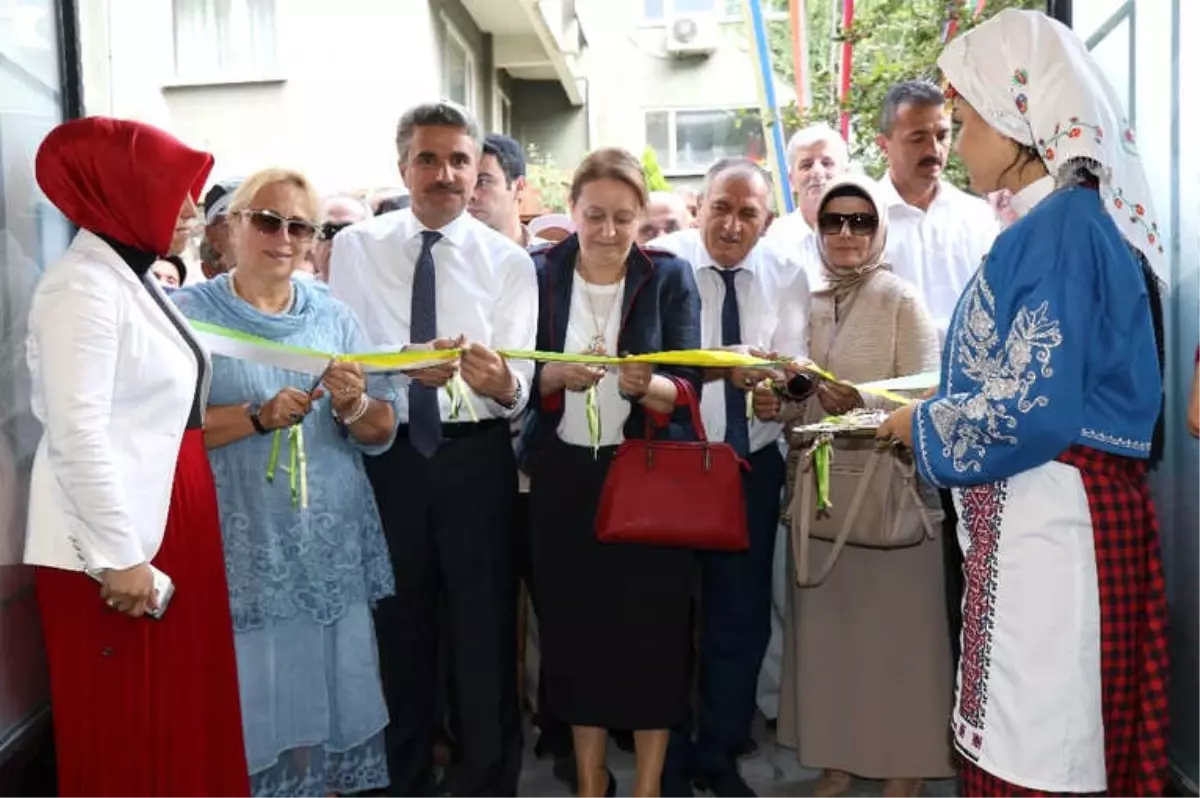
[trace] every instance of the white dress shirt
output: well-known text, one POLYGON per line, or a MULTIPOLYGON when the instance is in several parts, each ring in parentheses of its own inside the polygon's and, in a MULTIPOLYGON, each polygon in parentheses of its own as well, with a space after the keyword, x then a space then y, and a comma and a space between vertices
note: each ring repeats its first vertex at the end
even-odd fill
MULTIPOLYGON (((735 282, 738 299, 742 346, 776 352, 794 358, 807 357, 810 296, 807 275, 798 259, 777 249, 770 241, 763 239, 758 242, 740 265, 735 282)), ((701 347, 708 349, 722 349, 722 308, 725 296, 725 284, 719 273, 720 268, 708 253, 700 229, 688 229, 665 235, 649 243, 648 247, 665 249, 689 261, 695 270, 701 298, 701 347)), ((710 440, 724 440, 726 427, 725 394, 723 381, 705 383, 701 401, 701 414, 710 440)), ((761 422, 756 418, 751 420, 749 431, 750 452, 756 451, 779 440, 781 425, 775 422, 761 422)))
MULTIPOLYGON (((576 273, 573 278, 572 295, 564 352, 575 353, 589 352, 596 336, 603 336, 605 352, 617 352, 625 279, 610 285, 596 285, 586 282, 576 273)), ((597 384, 597 401, 600 423, 599 444, 603 446, 619 445, 624 439, 624 426, 631 409, 630 402, 620 395, 618 371, 611 366, 597 384)), ((559 438, 570 445, 591 447, 591 440, 586 411, 586 393, 567 390, 565 394, 564 411, 557 430, 559 438)))
MULTIPOLYGON (((466 345, 476 341, 492 349, 531 350, 535 348, 539 293, 532 261, 524 248, 465 213, 438 231, 443 236, 432 248, 436 273, 437 331, 440 338, 464 336, 466 345)), ((412 282, 425 228, 410 208, 379 216, 345 229, 333 241, 329 289, 332 296, 346 303, 356 314, 375 348, 397 350, 410 342, 412 282)), ((511 410, 466 388, 466 397, 479 419, 511 418, 520 414, 527 402, 534 365, 530 360, 513 360, 507 365, 520 384, 520 399, 511 410)), ((408 376, 398 375, 394 379, 399 395, 399 424, 407 423, 408 376)), ((438 391, 442 421, 450 422, 451 401, 446 391, 438 391)), ((464 422, 472 420, 465 406, 455 421, 464 422)))
POLYGON ((960 295, 990 249, 1000 227, 996 215, 986 201, 969 195, 944 181, 940 181, 938 193, 927 211, 907 204, 899 195, 888 173, 879 180, 880 195, 887 204, 888 222, 886 257, 894 273, 917 287, 943 338, 960 295))
MULTIPOLYGON (((32 377, 32 410, 46 428, 35 455, 31 481, 25 562, 68 570, 123 569, 154 559, 164 536, 177 458, 201 375, 197 357, 168 313, 187 329, 185 321, 152 278, 143 282, 108 244, 87 230, 79 232, 64 256, 50 267, 35 292, 30 313, 26 356, 32 377)), ((200 407, 206 403, 207 379, 200 386, 200 407)))

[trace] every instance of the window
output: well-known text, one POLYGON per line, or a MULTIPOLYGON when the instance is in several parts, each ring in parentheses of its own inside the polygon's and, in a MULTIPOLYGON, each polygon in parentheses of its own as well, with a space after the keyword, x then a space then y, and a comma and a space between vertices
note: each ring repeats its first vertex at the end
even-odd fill
POLYGON ((694 13, 716 13, 727 18, 737 19, 741 17, 742 0, 643 0, 643 16, 645 20, 652 22, 665 22, 668 18, 676 15, 694 13))
POLYGON ((703 110, 656 110, 647 112, 645 118, 646 144, 655 150, 663 170, 677 174, 702 174, 718 159, 732 157, 747 157, 761 162, 767 157, 760 113, 757 109, 707 109, 703 110))
POLYGON ((173 0, 176 78, 186 81, 257 79, 273 76, 278 67, 276 49, 275 14, 275 0, 173 0))
POLYGON ((75 12, 52 0, 27 0, 0 6, 0 150, 0 763, 4 760, 26 725, 35 719, 48 700, 47 670, 41 639, 32 568, 21 565, 25 533, 26 507, 32 461, 42 432, 29 404, 31 379, 25 360, 25 338, 30 301, 43 269, 65 249, 74 230, 38 189, 33 170, 35 155, 45 134, 63 120, 65 97, 61 62, 78 58, 74 52, 62 53, 57 18, 75 12))
POLYGON ((474 53, 465 39, 447 18, 443 15, 444 36, 443 47, 442 84, 444 97, 465 107, 476 113, 476 63, 474 53))
MULTIPOLYGON (((697 13, 717 14, 721 18, 727 21, 737 21, 742 19, 743 11, 743 0, 643 0, 643 19, 650 24, 664 24, 669 17, 682 14, 697 13)), ((788 0, 764 0, 762 7, 764 18, 769 21, 785 21, 789 20, 788 0)))
POLYGON ((498 87, 494 91, 493 120, 492 126, 494 130, 505 135, 511 135, 511 99, 498 87))

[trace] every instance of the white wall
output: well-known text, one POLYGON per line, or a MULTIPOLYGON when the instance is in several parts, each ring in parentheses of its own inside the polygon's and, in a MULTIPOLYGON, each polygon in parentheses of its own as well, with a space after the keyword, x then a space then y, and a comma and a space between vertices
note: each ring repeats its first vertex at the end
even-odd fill
POLYGON ((324 191, 399 185, 394 140, 395 122, 407 106, 439 96, 440 68, 435 23, 426 0, 283 0, 276 3, 276 46, 280 63, 276 80, 253 84, 175 85, 172 15, 170 0, 87 0, 81 3, 85 96, 88 113, 137 118, 166 128, 188 143, 216 154, 215 178, 244 174, 269 165, 299 167, 324 191))
MULTIPOLYGON (((591 146, 621 146, 639 154, 645 146, 644 110, 653 109, 760 107, 756 68, 748 50, 745 23, 721 24, 721 45, 713 55, 704 58, 676 59, 665 53, 666 27, 642 24, 643 0, 577 0, 577 11, 584 20, 589 46, 583 71, 589 83, 589 98, 596 136, 591 146)), ((795 100, 794 90, 776 79, 776 94, 782 104, 795 100)))

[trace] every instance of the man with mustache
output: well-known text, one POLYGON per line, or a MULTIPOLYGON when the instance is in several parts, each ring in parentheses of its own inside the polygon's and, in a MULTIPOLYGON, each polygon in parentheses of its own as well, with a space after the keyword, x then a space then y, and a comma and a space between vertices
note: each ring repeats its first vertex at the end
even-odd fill
POLYGON ((396 136, 400 172, 411 192, 411 207, 374 217, 343 230, 333 239, 329 291, 355 311, 373 345, 385 349, 461 349, 461 357, 396 377, 398 428, 394 444, 385 454, 365 458, 395 570, 396 594, 378 603, 375 614, 382 680, 391 718, 386 738, 392 795, 515 795, 520 765, 520 719, 516 693, 515 582, 511 523, 517 494, 517 470, 508 426, 525 408, 534 367, 530 360, 505 361, 496 350, 531 350, 535 345, 538 297, 533 261, 522 247, 465 212, 477 182, 484 137, 468 110, 446 101, 415 106, 401 116, 396 136), (440 786, 434 783, 432 750, 438 680, 438 639, 450 640, 451 703, 455 708, 461 755, 440 786))
POLYGON ((849 163, 849 152, 845 141, 827 124, 819 123, 797 131, 788 142, 787 153, 790 185, 796 200, 796 210, 773 221, 767 235, 769 239, 782 249, 798 257, 809 272, 810 283, 820 276, 821 263, 813 232, 816 228, 816 217, 820 198, 827 182, 846 171, 849 163))
MULTIPOLYGON (((770 371, 739 368, 709 370, 701 400, 701 412, 709 439, 729 443, 752 467, 743 476, 750 544, 748 552, 699 552, 701 568, 698 728, 694 746, 690 727, 674 730, 662 782, 662 795, 692 795, 690 778, 702 779, 717 796, 754 796, 738 772, 737 759, 750 738, 759 670, 770 635, 771 584, 780 495, 787 471, 779 446, 780 424, 747 419, 746 396, 770 371)), ((709 170, 701 198, 698 228, 678 231, 650 243, 692 262, 701 296, 701 326, 703 347, 777 352, 796 359, 807 353, 809 298, 808 278, 797 260, 762 238, 772 220, 770 175, 748 158, 720 160, 709 170)))
POLYGON ((952 144, 950 116, 943 90, 928 81, 907 81, 894 85, 885 96, 877 144, 887 156, 888 170, 879 182, 882 197, 888 204, 887 260, 896 274, 916 284, 943 336, 959 297, 998 233, 997 217, 986 201, 965 193, 941 178, 952 144))
MULTIPOLYGON (((885 97, 877 142, 887 155, 888 172, 879 182, 881 196, 888 205, 888 238, 885 258, 895 273, 916 285, 943 338, 962 291, 975 273, 1000 229, 996 213, 987 202, 963 192, 940 178, 951 148, 951 122, 945 96, 940 87, 925 81, 908 81, 894 85, 885 97)), ((943 549, 947 614, 955 667, 959 656, 962 621, 961 599, 963 591, 962 554, 957 542, 957 513, 949 491, 943 491, 943 549)))

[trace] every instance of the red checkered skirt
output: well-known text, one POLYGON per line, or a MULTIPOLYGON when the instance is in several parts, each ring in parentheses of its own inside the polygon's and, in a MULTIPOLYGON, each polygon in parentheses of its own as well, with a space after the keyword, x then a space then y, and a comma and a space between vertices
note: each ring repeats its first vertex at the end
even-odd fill
MULTIPOLYGON (((1165 589, 1157 521, 1147 481, 1145 463, 1075 444, 1056 459, 1079 470, 1088 500, 1094 535, 1101 621, 1101 686, 1108 796, 1160 796, 1163 792, 1169 763, 1167 749, 1168 711, 1167 689, 1168 667, 1165 589)), ((1005 782, 965 760, 960 773, 963 796, 1047 796, 1055 793, 1032 790, 1005 782)))

